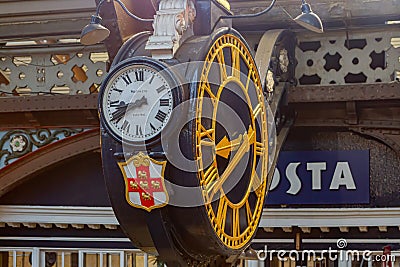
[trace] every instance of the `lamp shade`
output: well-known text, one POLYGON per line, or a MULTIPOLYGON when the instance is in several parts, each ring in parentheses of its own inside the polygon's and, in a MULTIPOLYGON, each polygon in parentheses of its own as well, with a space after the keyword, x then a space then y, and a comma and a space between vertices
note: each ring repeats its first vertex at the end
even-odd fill
POLYGON ((109 36, 110 32, 109 30, 100 24, 102 19, 100 18, 102 17, 92 15, 90 24, 86 25, 83 29, 81 34, 81 38, 80 40, 82 44, 87 45, 93 45, 103 41, 109 36))
POLYGON ((301 14, 294 19, 294 21, 303 27, 311 31, 318 33, 323 33, 323 26, 321 20, 318 15, 312 12, 310 5, 306 3, 303 3, 301 8, 302 10, 302 14, 301 14))

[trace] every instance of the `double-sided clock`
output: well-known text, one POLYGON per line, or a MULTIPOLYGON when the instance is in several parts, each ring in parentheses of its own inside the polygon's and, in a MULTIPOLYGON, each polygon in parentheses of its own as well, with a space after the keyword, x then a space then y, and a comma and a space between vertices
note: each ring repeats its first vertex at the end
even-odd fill
POLYGON ((267 114, 264 94, 259 73, 250 48, 238 32, 229 28, 221 28, 208 37, 194 37, 186 41, 177 52, 174 60, 163 62, 142 56, 136 56, 124 60, 126 53, 121 51, 120 62, 115 63, 101 87, 99 102, 102 131, 102 151, 106 182, 113 208, 122 228, 136 247, 157 255, 170 266, 198 266, 209 263, 218 256, 227 257, 238 254, 248 247, 257 229, 261 217, 267 186, 268 154, 267 114), (195 169, 190 171, 168 160, 173 148, 161 145, 160 134, 170 133, 167 140, 178 139, 179 148, 186 159, 194 162, 195 169), (181 198, 180 191, 184 187, 190 188, 193 193, 187 197, 200 200, 198 205, 176 205, 181 198), (156 194, 164 190, 169 196, 167 205, 154 206, 156 194), (187 114, 180 112, 178 119, 172 116, 175 107, 188 100, 187 114), (156 169, 157 161, 162 165, 162 177, 155 177, 151 170, 152 166, 156 169), (183 68, 170 68, 173 64, 196 62, 183 68), (180 85, 183 76, 188 85, 180 85), (124 143, 128 143, 129 151, 123 148, 124 143), (125 170, 129 164, 133 164, 131 170, 125 170), (173 128, 183 129, 178 134, 173 128))

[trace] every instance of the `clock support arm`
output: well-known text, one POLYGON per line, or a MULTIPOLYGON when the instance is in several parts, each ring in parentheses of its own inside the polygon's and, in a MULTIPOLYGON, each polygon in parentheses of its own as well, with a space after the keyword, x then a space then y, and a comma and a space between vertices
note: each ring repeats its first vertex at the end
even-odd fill
MULTIPOLYGON (((255 59, 260 75, 266 97, 266 101, 270 107, 276 128, 276 150, 269 149, 275 154, 269 156, 273 163, 271 169, 275 169, 276 164, 279 153, 294 122, 295 115, 288 105, 287 97, 289 85, 290 86, 296 83, 295 76, 295 52, 296 38, 293 32, 287 30, 279 29, 265 32, 259 41, 255 59)), ((272 178, 273 172, 272 170, 268 176, 269 183, 272 178)))

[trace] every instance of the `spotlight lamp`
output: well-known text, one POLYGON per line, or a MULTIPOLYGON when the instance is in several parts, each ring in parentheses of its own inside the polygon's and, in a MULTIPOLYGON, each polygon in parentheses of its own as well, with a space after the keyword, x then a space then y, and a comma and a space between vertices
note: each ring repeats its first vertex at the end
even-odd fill
MULTIPOLYGON (((99 15, 102 5, 108 0, 101 0, 98 5, 96 10, 96 14, 92 15, 90 23, 84 27, 81 33, 81 43, 85 45, 93 45, 103 41, 109 36, 110 32, 107 28, 102 25, 101 24, 102 19, 99 15)), ((152 22, 154 19, 145 19, 137 16, 130 12, 124 4, 124 3, 119 0, 112 0, 118 3, 122 8, 130 17, 143 22, 152 22)))
POLYGON ((303 27, 311 31, 318 33, 323 33, 323 25, 321 20, 318 15, 315 14, 312 10, 309 4, 304 1, 306 0, 302 0, 302 4, 301 8, 302 14, 301 14, 295 18, 294 17, 294 21, 303 27))
POLYGON ((90 24, 86 25, 83 29, 81 35, 80 42, 85 45, 93 45, 103 41, 104 40, 109 36, 110 32, 107 28, 101 25, 102 18, 100 16, 96 15, 92 15, 90 24))

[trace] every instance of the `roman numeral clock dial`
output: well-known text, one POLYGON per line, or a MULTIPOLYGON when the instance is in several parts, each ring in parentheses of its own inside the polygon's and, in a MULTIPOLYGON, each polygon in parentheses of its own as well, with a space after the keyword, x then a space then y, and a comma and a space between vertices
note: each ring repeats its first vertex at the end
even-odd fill
POLYGON ((101 113, 105 127, 112 135, 116 139, 121 142, 124 141, 131 143, 147 141, 158 137, 169 121, 174 105, 174 101, 171 78, 162 71, 159 66, 151 66, 151 64, 146 64, 134 59, 133 60, 119 64, 112 70, 103 83, 101 91, 100 108, 101 113))
POLYGON ((266 190, 266 182, 268 162, 266 110, 262 88, 257 69, 252 56, 244 42, 238 36, 227 34, 217 39, 209 51, 203 69, 201 81, 198 87, 198 96, 196 122, 196 152, 199 170, 198 177, 204 199, 206 215, 217 239, 226 248, 236 250, 244 248, 249 244, 257 229, 262 212, 266 190), (229 107, 231 111, 238 115, 236 119, 228 114, 221 103, 229 107), (210 154, 212 159, 210 164, 210 154))

